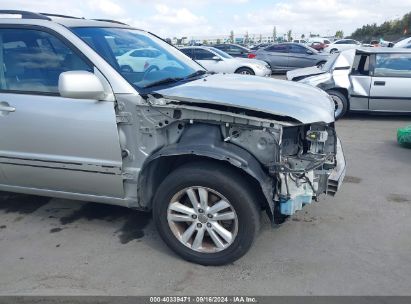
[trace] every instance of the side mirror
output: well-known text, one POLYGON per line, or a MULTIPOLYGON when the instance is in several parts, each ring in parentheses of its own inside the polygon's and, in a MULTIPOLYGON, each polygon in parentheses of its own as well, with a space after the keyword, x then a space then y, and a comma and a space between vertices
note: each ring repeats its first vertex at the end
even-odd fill
POLYGON ((62 97, 78 99, 83 99, 102 100, 105 94, 103 85, 97 76, 92 73, 85 71, 68 71, 60 74, 59 78, 58 85, 59 92, 62 97))
POLYGON ((306 53, 310 55, 311 55, 315 54, 310 50, 307 50, 306 53))
POLYGON ((212 60, 217 61, 221 61, 222 59, 221 58, 217 56, 213 56, 212 59, 212 60))

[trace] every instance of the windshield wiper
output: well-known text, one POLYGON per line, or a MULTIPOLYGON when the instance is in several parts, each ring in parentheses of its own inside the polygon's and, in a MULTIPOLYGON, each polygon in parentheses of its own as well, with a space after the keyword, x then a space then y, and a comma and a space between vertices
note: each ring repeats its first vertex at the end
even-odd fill
POLYGON ((144 88, 154 87, 155 86, 167 84, 172 83, 174 83, 184 79, 184 78, 179 77, 181 78, 176 77, 174 78, 169 77, 169 78, 162 79, 158 81, 153 82, 145 86, 144 88))
POLYGON ((207 71, 203 70, 197 70, 197 71, 193 73, 188 75, 189 76, 184 77, 184 79, 187 79, 203 75, 207 73, 207 71))
POLYGON ((161 85, 178 82, 178 81, 185 80, 203 75, 207 73, 207 71, 203 70, 199 70, 195 72, 184 77, 170 77, 156 81, 145 86, 144 88, 148 88, 156 86, 161 85))

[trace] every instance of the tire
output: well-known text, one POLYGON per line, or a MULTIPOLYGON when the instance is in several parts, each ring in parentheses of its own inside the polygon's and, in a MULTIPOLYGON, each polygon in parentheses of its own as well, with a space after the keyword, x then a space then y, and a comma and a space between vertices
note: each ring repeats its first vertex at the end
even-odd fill
POLYGON ((128 65, 122 65, 120 68, 122 72, 126 72, 126 73, 128 72, 129 73, 133 72, 133 69, 128 65))
POLYGON ((337 120, 344 116, 348 110, 348 101, 346 96, 342 93, 338 91, 334 90, 330 90, 326 92, 331 96, 334 101, 335 105, 335 120, 337 120))
POLYGON ((255 75, 254 71, 251 69, 246 67, 242 67, 238 69, 234 72, 237 74, 253 75, 255 75))
POLYGON ((203 265, 222 265, 235 261, 246 253, 250 248, 259 230, 260 224, 260 212, 255 201, 255 196, 250 189, 250 185, 233 168, 208 161, 200 161, 190 163, 178 168, 169 174, 158 188, 154 199, 153 208, 154 222, 163 240, 168 246, 185 260, 203 265), (199 208, 196 213, 187 193, 192 190, 198 202, 201 192, 208 191, 208 208, 204 208, 203 214, 199 208), (228 202, 229 207, 216 213, 210 210, 222 200, 228 202), (193 218, 193 210, 196 218, 186 222, 175 222, 173 218, 183 215, 185 220, 189 217, 193 218), (202 230, 205 232, 200 246, 195 249, 195 240, 202 230), (220 226, 231 233, 232 238, 231 242, 225 240, 221 235, 228 236, 225 232, 221 234, 220 226), (185 208, 183 213, 176 212, 179 203, 183 204, 191 209, 189 213, 185 208), (184 232, 193 231, 188 241, 184 243, 184 232), (218 216, 220 219, 222 214, 233 219, 223 221, 215 220, 218 216), (213 241, 212 234, 217 235, 220 241, 213 241), (208 211, 212 212, 215 218, 210 219, 208 211), (189 229, 193 224, 196 228, 189 229))
POLYGON ((321 61, 319 62, 318 62, 316 66, 319 68, 320 68, 327 62, 325 61, 321 61))
POLYGON ((330 53, 333 54, 339 52, 338 49, 334 49, 336 48, 332 49, 331 49, 330 53))

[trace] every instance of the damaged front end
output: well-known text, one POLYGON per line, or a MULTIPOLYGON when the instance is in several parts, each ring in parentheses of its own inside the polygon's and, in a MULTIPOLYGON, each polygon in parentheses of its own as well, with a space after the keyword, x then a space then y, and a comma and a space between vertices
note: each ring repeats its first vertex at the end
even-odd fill
POLYGON ((256 198, 267 212, 273 223, 281 223, 285 218, 325 194, 335 194, 341 184, 345 171, 345 162, 341 147, 334 128, 334 107, 329 96, 320 90, 291 82, 283 82, 274 80, 222 75, 212 75, 207 78, 160 90, 143 97, 145 102, 138 106, 138 128, 143 131, 137 141, 141 143, 140 156, 143 163, 140 174, 140 189, 152 189, 138 194, 141 208, 150 208, 155 186, 161 179, 154 173, 159 171, 161 158, 171 167, 173 162, 186 162, 193 158, 206 158, 237 167, 239 173, 250 179, 251 187, 256 187, 259 194, 256 198))
MULTIPOLYGON (((149 157, 148 162, 163 157, 172 157, 178 155, 192 155, 206 157, 227 162, 242 170, 258 182, 266 200, 265 208, 272 222, 279 224, 288 216, 293 214, 304 206, 319 198, 323 194, 335 194, 341 184, 345 171, 345 163, 340 144, 334 129, 334 123, 322 123, 302 124, 295 119, 276 116, 265 113, 224 106, 220 107, 202 102, 192 103, 176 99, 166 98, 160 95, 147 97, 148 106, 140 120, 149 122, 156 126, 162 139, 166 133, 172 134, 177 125, 179 136, 170 142, 151 148, 158 151, 149 157), (162 113, 167 114, 167 123, 162 123, 162 113), (151 108, 156 111, 147 111, 151 108)), ((149 139, 157 142, 156 136, 151 133, 149 139)))
POLYGON ((222 129, 226 141, 242 147, 252 153, 265 168, 274 181, 271 209, 269 213, 275 223, 280 223, 288 216, 303 208, 307 204, 311 204, 313 200, 317 201, 322 194, 334 195, 340 186, 345 174, 345 161, 340 143, 334 128, 334 124, 316 123, 308 125, 279 126, 275 128, 249 129, 237 126, 222 129))
POLYGON ((276 202, 275 214, 280 217, 291 215, 302 208, 305 204, 310 204, 313 200, 317 201, 322 194, 327 194, 334 195, 340 186, 345 174, 345 161, 339 139, 337 137, 333 124, 326 124, 316 123, 316 124, 287 127, 283 128, 282 140, 280 144, 280 152, 278 160, 270 164, 269 169, 270 175, 276 177, 277 181, 276 194, 274 199, 276 202))

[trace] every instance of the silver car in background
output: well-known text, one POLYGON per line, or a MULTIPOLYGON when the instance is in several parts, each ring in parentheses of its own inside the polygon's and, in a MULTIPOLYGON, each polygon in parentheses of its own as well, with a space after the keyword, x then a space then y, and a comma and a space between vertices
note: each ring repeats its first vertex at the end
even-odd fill
POLYGON ((280 44, 274 44, 256 51, 256 59, 258 59, 266 62, 270 65, 272 72, 284 72, 298 68, 301 68, 313 66, 322 66, 327 60, 330 54, 323 54, 312 48, 302 44, 294 43, 282 43, 280 44))
POLYGON ((335 103, 335 113, 336 119, 340 118, 348 111, 404 113, 411 113, 411 50, 398 48, 362 48, 343 51, 339 54, 334 54, 326 64, 321 68, 298 69, 287 73, 287 79, 311 85, 322 89, 329 93, 335 103))
POLYGON ((270 66, 265 62, 260 60, 244 58, 236 58, 214 47, 198 46, 194 46, 192 47, 186 47, 179 49, 186 55, 199 63, 210 72, 221 73, 232 73, 252 75, 263 76, 271 76, 271 71, 270 66))

